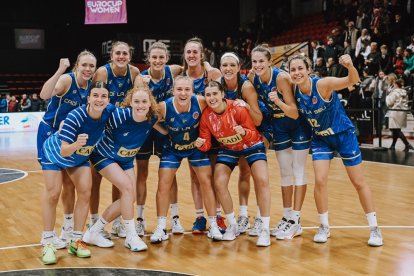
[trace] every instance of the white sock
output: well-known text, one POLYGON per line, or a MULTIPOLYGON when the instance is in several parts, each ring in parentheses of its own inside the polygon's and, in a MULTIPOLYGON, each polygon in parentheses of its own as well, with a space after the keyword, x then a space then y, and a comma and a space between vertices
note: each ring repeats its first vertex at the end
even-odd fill
POLYGON ((239 214, 239 216, 243 216, 248 217, 248 206, 246 205, 240 205, 239 214))
POLYGON ((174 204, 170 204, 170 212, 171 218, 175 218, 173 217, 178 216, 179 210, 178 203, 172 203, 174 204))
POLYGON ((196 217, 204 217, 204 209, 196 209, 196 217))
POLYGON ((301 211, 292 210, 290 214, 290 219, 294 221, 297 224, 299 222, 300 216, 301 211))
POLYGON ((70 228, 72 228, 73 230, 74 224, 73 213, 71 214, 64 214, 64 217, 63 228, 66 230, 70 228))
POLYGON ((71 241, 75 241, 79 239, 82 239, 83 235, 83 232, 81 231, 73 231, 71 234, 71 239, 72 237, 71 241))
POLYGON ((94 225, 99 218, 99 214, 97 213, 95 214, 90 214, 90 226, 94 225))
POLYGON ((231 224, 235 225, 233 224, 237 224, 237 222, 235 217, 235 213, 233 211, 232 213, 226 214, 226 218, 228 221, 229 225, 231 224))
POLYGON ((261 217, 262 222, 262 226, 264 230, 265 229, 269 230, 270 221, 270 217, 261 217))
POLYGON ((288 220, 289 220, 291 215, 292 207, 287 207, 289 208, 283 208, 283 217, 284 217, 288 220))
POLYGON ((328 216, 328 212, 326 212, 322 214, 319 214, 320 221, 321 225, 328 227, 329 227, 328 216))
POLYGON ((45 244, 52 241, 55 235, 54 231, 43 231, 42 234, 42 240, 43 240, 45 244))
POLYGON ((144 221, 144 205, 136 205, 137 214, 137 218, 142 218, 144 221))
POLYGON ((101 232, 104 228, 107 223, 108 225, 108 222, 102 217, 100 217, 96 222, 90 229, 91 232, 101 232))
POLYGON ((124 220, 125 227, 126 231, 126 236, 129 237, 135 235, 137 235, 135 228, 135 224, 134 219, 130 219, 132 220, 124 220))
POLYGON ((221 216, 221 208, 216 208, 216 214, 217 216, 221 216))
POLYGON ((158 222, 157 226, 158 226, 162 229, 166 229, 166 219, 168 218, 161 216, 160 215, 157 219, 157 224, 158 222))
POLYGON ((121 216, 119 216, 113 220, 113 224, 117 224, 121 223, 122 219, 121 221, 121 216))
POLYGON ((368 222, 370 228, 373 228, 378 226, 376 214, 376 212, 370 212, 372 213, 367 213, 366 215, 368 222))
POLYGON ((217 221, 215 220, 217 220, 217 216, 209 216, 208 219, 209 217, 210 226, 217 225, 217 221))

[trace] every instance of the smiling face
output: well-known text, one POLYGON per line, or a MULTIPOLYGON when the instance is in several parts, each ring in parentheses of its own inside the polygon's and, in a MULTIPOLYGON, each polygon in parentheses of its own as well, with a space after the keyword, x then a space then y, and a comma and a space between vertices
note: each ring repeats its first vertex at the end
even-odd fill
POLYGON ((237 61, 234 57, 228 56, 229 57, 224 57, 221 62, 220 70, 221 70, 223 77, 224 75, 225 80, 231 80, 237 78, 237 74, 240 70, 240 67, 237 61))
POLYGON ((92 88, 88 97, 88 103, 91 109, 95 112, 102 112, 106 107, 109 103, 109 93, 107 89, 105 88, 92 88))
POLYGON ((79 57, 79 59, 76 65, 75 70, 77 76, 79 79, 79 77, 86 81, 91 79, 96 70, 96 58, 92 55, 87 54, 79 57))
POLYGON ((164 70, 165 65, 168 61, 168 57, 166 51, 162 49, 158 48, 153 48, 155 49, 152 49, 148 57, 148 61, 151 67, 151 70, 159 71, 164 70))
POLYGON ((201 65, 202 57, 202 49, 199 43, 194 42, 190 42, 186 44, 184 51, 184 57, 186 62, 189 67, 195 67, 201 65))
POLYGON ((182 107, 187 107, 191 101, 191 97, 193 93, 193 82, 191 79, 187 78, 180 78, 176 80, 175 81, 173 93, 174 97, 174 103, 182 107))
POLYGON ((151 103, 149 95, 146 91, 140 90, 136 90, 132 96, 130 105, 136 118, 146 118, 146 116, 150 109, 151 105, 151 103))
POLYGON ((251 61, 252 59, 252 68, 254 73, 260 77, 267 73, 268 70, 270 70, 271 64, 271 62, 267 57, 264 52, 258 51, 253 51, 252 54, 251 61))
POLYGON ((205 99, 208 106, 213 109, 214 112, 218 113, 222 113, 225 108, 225 105, 223 100, 224 98, 224 92, 220 91, 218 87, 206 87, 205 90, 205 99))
POLYGON ((293 82, 296 84, 301 84, 308 80, 309 74, 310 74, 310 70, 308 69, 306 64, 304 60, 297 58, 294 59, 290 61, 289 69, 289 73, 293 82))
POLYGON ((130 47, 126 44, 124 43, 120 43, 113 46, 113 48, 111 54, 111 60, 112 62, 116 67, 123 68, 127 67, 131 59, 131 55, 130 51, 131 51, 130 47))

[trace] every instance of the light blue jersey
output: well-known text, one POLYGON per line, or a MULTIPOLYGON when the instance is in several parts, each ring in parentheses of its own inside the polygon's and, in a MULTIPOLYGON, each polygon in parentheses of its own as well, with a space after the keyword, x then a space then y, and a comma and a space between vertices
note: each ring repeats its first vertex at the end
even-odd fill
POLYGON ((44 155, 48 161, 43 163, 42 164, 44 170, 60 170, 66 168, 81 166, 88 166, 88 160, 96 144, 101 138, 106 124, 114 108, 110 103, 103 112, 101 118, 98 120, 93 119, 88 115, 87 110, 88 106, 79 107, 70 112, 65 120, 61 130, 48 138, 43 145, 44 155), (79 134, 88 134, 87 144, 77 150, 70 156, 62 156, 60 152, 62 143, 64 141, 70 144, 75 143, 79 134))

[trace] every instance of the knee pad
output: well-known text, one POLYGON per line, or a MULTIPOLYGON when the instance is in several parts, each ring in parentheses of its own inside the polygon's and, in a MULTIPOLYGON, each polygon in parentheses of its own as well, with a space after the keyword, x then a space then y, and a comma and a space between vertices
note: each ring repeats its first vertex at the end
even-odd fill
POLYGON ((309 149, 306 149, 302 150, 294 150, 292 156, 293 154, 293 174, 295 178, 295 186, 307 185, 306 184, 306 180, 305 167, 309 149))
POLYGON ((276 157, 278 161, 280 170, 281 180, 281 186, 284 187, 291 186, 292 184, 293 169, 292 165, 293 161, 292 148, 287 148, 289 149, 279 150, 281 151, 276 151, 276 157))

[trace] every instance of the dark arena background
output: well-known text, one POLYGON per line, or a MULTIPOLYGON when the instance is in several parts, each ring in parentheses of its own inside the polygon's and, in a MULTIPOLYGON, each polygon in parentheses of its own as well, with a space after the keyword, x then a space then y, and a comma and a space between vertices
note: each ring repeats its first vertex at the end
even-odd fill
MULTIPOLYGON (((414 140, 414 106, 413 102, 414 72, 414 21, 412 0, 292 0, 276 1, 264 0, 152 1, 126 0, 127 24, 85 24, 85 6, 88 1, 12 0, 1 1, 0 22, 0 274, 13 275, 414 275, 414 140), (248 205, 249 230, 232 241, 213 242, 205 232, 195 235, 192 228, 196 213, 191 192, 191 176, 186 160, 177 171, 179 218, 185 230, 183 234, 173 235, 170 226, 170 213, 167 218, 167 232, 169 239, 158 244, 150 244, 150 237, 157 225, 156 197, 160 159, 154 155, 150 157, 147 184, 147 197, 145 207, 146 231, 142 239, 149 247, 145 252, 132 252, 125 247, 123 238, 113 235, 114 248, 87 247, 93 252, 91 258, 77 258, 64 249, 56 251, 57 263, 47 266, 42 263, 42 198, 45 182, 41 167, 37 161, 37 130, 49 103, 39 98, 44 83, 55 74, 61 58, 68 58, 72 67, 80 51, 87 49, 97 57, 97 68, 109 62, 113 43, 122 40, 135 48, 131 63, 142 71, 148 68, 145 52, 156 40, 165 43, 171 55, 168 64, 183 65, 183 53, 186 40, 196 36, 203 40, 205 60, 220 70, 220 56, 229 50, 240 57, 241 74, 248 74, 252 71, 251 50, 261 44, 270 49, 272 66, 288 71, 287 60, 297 54, 308 56, 312 62, 312 75, 322 77, 347 77, 348 71, 338 62, 343 54, 349 54, 360 77, 360 83, 336 92, 347 114, 354 124, 363 161, 365 181, 371 189, 384 242, 383 246, 373 247, 366 245, 370 230, 356 191, 350 181, 339 154, 331 161, 328 180, 330 239, 323 244, 312 241, 321 223, 314 200, 315 174, 310 151, 305 165, 307 189, 300 217, 303 233, 291 239, 278 240, 271 235, 271 247, 256 247, 256 237, 250 236, 255 221, 257 204, 252 177, 248 205), (404 103, 397 107, 386 106, 386 98, 395 88, 393 78, 401 83, 405 92, 404 103), (398 132, 389 125, 393 112, 402 112, 405 122, 398 132), (33 106, 26 111, 23 107, 28 97, 33 106)), ((270 226, 273 230, 283 214, 280 167, 275 155, 275 149, 272 145, 267 152, 271 203, 270 226)), ((234 213, 239 214, 239 167, 235 166, 228 187, 233 199, 234 213)), ((112 201, 112 184, 104 178, 101 185, 100 215, 112 201)), ((60 200, 57 207, 55 230, 59 236, 64 222, 62 205, 60 200)), ((118 0, 101 0, 115 4, 118 0)), ((106 228, 110 233, 112 222, 106 228)))

